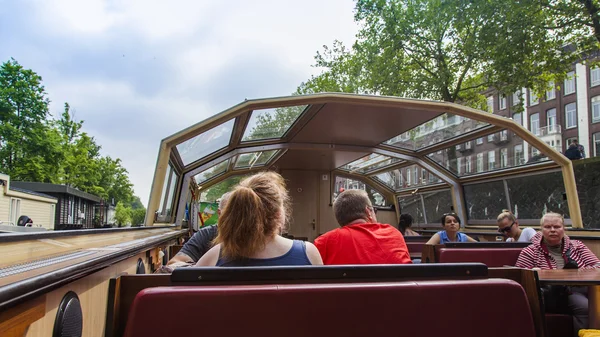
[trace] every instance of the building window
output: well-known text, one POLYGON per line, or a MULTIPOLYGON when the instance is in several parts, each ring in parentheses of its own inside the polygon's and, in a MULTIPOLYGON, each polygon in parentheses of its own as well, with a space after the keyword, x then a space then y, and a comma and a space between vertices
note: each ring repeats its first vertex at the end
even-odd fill
POLYGON ((463 163, 463 159, 462 157, 458 157, 457 160, 457 174, 460 175, 461 173, 461 168, 463 164, 462 161, 463 163))
POLYGON ((499 133, 499 137, 500 141, 507 141, 508 139, 508 131, 506 130, 504 130, 499 133))
POLYGON ((483 144, 483 138, 477 138, 476 141, 476 145, 480 145, 483 144))
POLYGON ((570 103, 565 106, 565 128, 573 128, 577 126, 577 118, 576 103, 570 103))
POLYGON ((489 151, 488 154, 488 170, 492 170, 496 168, 495 155, 495 151, 489 151))
POLYGON ((539 102, 539 100, 537 96, 533 90, 529 89, 529 98, 530 106, 533 106, 538 104, 539 102))
POLYGON ((532 147, 532 156, 536 156, 540 154, 540 151, 536 148, 532 147))
POLYGON ((419 184, 419 183, 418 176, 419 178, 418 172, 418 168, 415 167, 414 170, 414 184, 419 184))
POLYGON ((487 96, 487 111, 491 113, 493 112, 493 96, 489 96, 488 98, 487 96))
POLYGON ((412 169, 408 168, 406 170, 406 178, 407 186, 410 186, 411 184, 411 170, 412 169))
POLYGON ((530 130, 534 135, 538 136, 540 132, 539 127, 539 113, 537 113, 530 116, 530 130))
POLYGON ((551 81, 548 83, 548 87, 546 93, 546 100, 550 100, 555 99, 556 95, 555 94, 555 86, 554 81, 551 81))
POLYGON ((513 120, 517 123, 522 126, 522 117, 521 113, 514 113, 513 116, 513 120))
MULTIPOLYGON (((591 99, 592 104, 592 122, 600 122, 600 96, 596 96, 591 99)), ((599 69, 600 69, 600 68, 596 68, 599 69)))
POLYGON ((521 94, 519 90, 515 92, 514 92, 512 96, 512 102, 513 106, 516 105, 520 103, 520 96, 521 94))
POLYGON ((423 169, 421 171, 421 183, 425 183, 426 181, 427 171, 423 169))
POLYGON ((600 84, 600 67, 596 67, 591 69, 590 70, 591 87, 596 86, 600 84))
POLYGON ((472 171, 471 160, 471 156, 467 156, 465 159, 465 173, 471 173, 472 171))
POLYGON ((593 153, 595 157, 600 156, 600 133, 594 133, 593 136, 593 153))
POLYGON ((567 73, 567 77, 564 81, 564 94, 567 95, 571 94, 575 92, 575 75, 574 71, 570 71, 572 72, 567 73))
POLYGON ((467 149, 467 150, 471 149, 472 145, 472 141, 469 141, 465 143, 465 149, 467 149))
POLYGON ((500 167, 503 168, 507 167, 508 165, 508 155, 507 148, 504 148, 500 150, 500 167))
POLYGON ((483 153, 478 153, 476 157, 476 168, 477 172, 482 172, 483 170, 483 153))
POLYGON ((502 110, 506 108, 506 95, 504 94, 499 94, 499 110, 502 110))
POLYGON ((523 150, 523 146, 521 144, 514 146, 514 158, 515 166, 524 164, 523 150))
POLYGON ((494 140, 494 134, 491 134, 487 136, 487 141, 489 142, 493 142, 494 140))
POLYGON ((18 220, 21 215, 20 207, 21 203, 21 199, 14 198, 10 198, 10 205, 9 222, 16 226, 18 220))
POLYGON ((546 115, 547 113, 547 132, 548 134, 553 133, 557 131, 556 128, 557 122, 556 111, 555 107, 551 109, 547 110, 546 115))

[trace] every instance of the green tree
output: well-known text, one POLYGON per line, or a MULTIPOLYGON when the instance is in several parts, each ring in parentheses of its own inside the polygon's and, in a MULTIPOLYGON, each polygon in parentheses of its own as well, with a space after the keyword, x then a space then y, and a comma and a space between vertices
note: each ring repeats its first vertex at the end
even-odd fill
POLYGON ((131 222, 134 227, 142 225, 144 222, 146 213, 146 209, 144 208, 139 208, 135 209, 132 209, 131 214, 132 212, 132 218, 131 222))
POLYGON ((126 207, 122 202, 118 202, 115 209, 115 220, 119 228, 126 224, 130 222, 132 218, 132 214, 131 209, 130 207, 126 207))
POLYGON ((52 130, 47 122, 49 101, 40 76, 31 70, 24 69, 16 60, 12 59, 0 65, 0 170, 10 175, 16 180, 51 182, 56 173, 55 164, 61 157, 61 150, 57 133, 52 130))
POLYGON ((232 176, 208 188, 206 195, 205 200, 210 202, 214 202, 227 192, 231 191, 245 176, 232 176))
POLYGON ((510 93, 521 87, 545 88, 547 82, 552 79, 561 80, 577 55, 562 47, 565 40, 546 29, 550 19, 538 10, 536 3, 505 0, 468 2, 461 0, 356 0, 355 21, 361 25, 356 42, 349 50, 336 40, 331 48, 325 47, 324 51, 316 55, 316 66, 325 69, 320 75, 314 76, 298 88, 298 93, 308 93, 325 91, 339 91, 388 95, 456 102, 481 107, 482 99, 478 93, 492 86, 510 93))
POLYGON ((600 39, 600 1, 596 0, 540 0, 533 2, 539 5, 541 10, 549 17, 553 19, 549 24, 547 28, 557 34, 561 35, 582 51, 591 50, 597 50, 600 39))
POLYGON ((140 199, 136 194, 135 196, 133 196, 130 207, 133 209, 131 210, 144 209, 145 211, 145 208, 140 199))

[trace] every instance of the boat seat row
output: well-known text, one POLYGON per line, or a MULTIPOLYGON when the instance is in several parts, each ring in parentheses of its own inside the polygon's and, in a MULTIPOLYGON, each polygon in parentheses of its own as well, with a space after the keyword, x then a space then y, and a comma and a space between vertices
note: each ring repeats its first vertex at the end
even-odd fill
POLYGON ((536 333, 528 300, 522 286, 509 279, 480 279, 473 280, 411 281, 372 283, 282 284, 204 286, 172 286, 147 288, 137 294, 130 309, 124 336, 129 337, 190 336, 230 337, 237 336, 341 337, 366 336, 382 337, 401 336, 431 336, 436 335, 470 337, 480 336, 499 337, 535 337, 536 333), (511 313, 511 324, 499 323, 507 313, 511 313), (164 308, 168 308, 170 324, 163 321, 164 308))

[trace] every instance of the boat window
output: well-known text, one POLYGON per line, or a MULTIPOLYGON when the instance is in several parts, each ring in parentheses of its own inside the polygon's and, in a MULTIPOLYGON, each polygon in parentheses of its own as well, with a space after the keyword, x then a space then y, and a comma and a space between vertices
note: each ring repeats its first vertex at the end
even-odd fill
POLYGON ((374 175, 373 178, 379 181, 383 184, 391 188, 392 190, 397 191, 435 184, 443 182, 437 175, 436 175, 416 164, 412 165, 374 175))
POLYGON ((302 113, 306 109, 307 105, 300 106, 294 106, 269 109, 255 110, 251 112, 251 116, 243 135, 242 142, 257 140, 261 140, 277 138, 281 138, 287 131, 302 113))
POLYGON ((222 197, 222 195, 233 190, 234 187, 238 185, 241 180, 248 175, 235 175, 237 176, 232 176, 225 179, 201 191, 200 198, 200 202, 215 202, 222 197))
POLYGON ((336 199, 339 194, 345 190, 354 189, 358 189, 366 191, 373 205, 383 207, 388 206, 386 202, 385 197, 381 194, 374 188, 368 185, 361 181, 339 176, 336 176, 335 180, 334 191, 332 198, 332 203, 336 199))
POLYGON ((453 208, 451 191, 448 189, 427 193, 423 193, 422 195, 426 216, 427 223, 432 224, 441 224, 441 218, 443 214, 447 213, 452 212, 453 208))
POLYGON ((474 131, 490 124, 455 115, 446 113, 422 124, 395 137, 383 143, 384 144, 411 150, 418 150, 427 146, 453 138, 464 134, 467 130, 474 131))
MULTIPOLYGON (((466 146, 467 143, 449 147, 438 152, 431 153, 427 156, 446 168, 457 176, 464 176, 477 173, 487 172, 529 164, 533 164, 549 160, 548 158, 519 137, 506 130, 502 130, 487 137, 482 137, 484 140, 483 144, 475 146, 466 146)), ((558 138, 555 139, 556 135, 551 135, 546 139, 547 143, 560 151, 557 144, 559 144, 560 134, 558 134, 558 138)))
POLYGON ((413 218, 415 224, 425 224, 425 214, 422 200, 420 195, 410 195, 406 196, 398 196, 398 202, 400 209, 400 214, 410 214, 413 218))
POLYGON ((229 145, 234 125, 234 118, 228 121, 202 133, 186 141, 181 143, 176 146, 178 152, 184 165, 186 166, 229 145))
POLYGON ((356 172, 364 174, 374 170, 380 168, 396 163, 401 162, 401 160, 397 158, 394 158, 379 154, 374 153, 349 163, 341 167, 340 169, 345 170, 352 172, 356 172))
POLYGON ((271 151, 254 152, 241 154, 237 156, 235 165, 235 169, 249 168, 265 166, 276 154, 279 150, 269 150, 271 151))
POLYGON ((159 222, 170 222, 173 212, 173 208, 176 190, 179 177, 178 177, 177 173, 173 168, 171 163, 169 163, 165 177, 160 201, 157 220, 159 222))
POLYGON ((228 166, 229 164, 229 160, 225 160, 201 172, 194 176, 194 178, 197 184, 200 185, 205 182, 227 171, 228 166))
POLYGON ((476 220, 496 220, 498 215, 502 212, 503 209, 507 209, 507 202, 504 183, 500 180, 497 181, 485 182, 484 183, 468 185, 464 186, 464 193, 468 220, 478 219, 476 220))
POLYGON ((564 215, 565 218, 569 218, 569 211, 567 202, 563 197, 565 189, 561 171, 549 173, 516 177, 506 179, 511 209, 518 218, 527 219, 540 219, 542 215, 549 211, 557 212, 564 215))

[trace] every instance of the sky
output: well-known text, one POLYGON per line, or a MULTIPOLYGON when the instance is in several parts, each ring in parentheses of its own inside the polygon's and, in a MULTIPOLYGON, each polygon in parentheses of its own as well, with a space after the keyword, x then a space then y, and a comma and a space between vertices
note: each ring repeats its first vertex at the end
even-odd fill
POLYGON ((315 53, 338 38, 349 46, 354 40, 358 28, 353 19, 354 2, 350 0, 175 0, 171 1, 137 0, 0 0, 0 61, 5 62, 12 57, 27 69, 32 69, 41 76, 51 102, 50 113, 59 117, 65 102, 69 102, 76 119, 85 121, 83 130, 95 138, 102 147, 102 154, 121 159, 130 176, 136 194, 147 204, 160 141, 170 135, 247 99, 287 95, 295 91, 298 85, 320 71, 313 66, 315 53))

